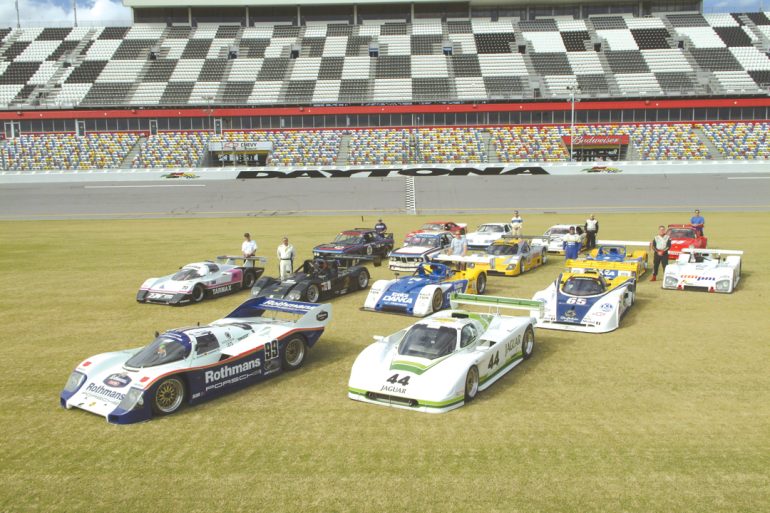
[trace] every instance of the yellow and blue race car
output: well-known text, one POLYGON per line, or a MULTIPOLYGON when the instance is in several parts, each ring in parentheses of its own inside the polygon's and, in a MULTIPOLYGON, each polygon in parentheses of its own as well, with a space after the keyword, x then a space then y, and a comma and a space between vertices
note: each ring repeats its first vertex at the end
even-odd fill
MULTIPOLYGON (((527 238, 519 236, 504 236, 486 247, 484 252, 476 252, 460 258, 470 266, 484 271, 490 274, 496 274, 508 276, 516 276, 546 263, 548 250, 545 246, 534 244, 527 238)), ((440 261, 445 257, 441 256, 436 259, 440 261)))
POLYGON ((592 250, 583 258, 567 260, 566 265, 567 270, 575 272, 589 269, 598 270, 606 277, 615 278, 621 275, 631 273, 637 279, 645 273, 648 267, 648 253, 646 249, 633 250, 629 248, 633 246, 647 247, 650 243, 637 241, 601 240, 597 242, 597 247, 592 250))

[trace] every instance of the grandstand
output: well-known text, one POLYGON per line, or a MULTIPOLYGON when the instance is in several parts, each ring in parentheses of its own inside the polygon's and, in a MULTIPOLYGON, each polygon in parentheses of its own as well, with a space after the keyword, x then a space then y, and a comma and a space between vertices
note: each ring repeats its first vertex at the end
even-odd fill
POLYGON ((2 168, 8 170, 196 167, 226 165, 319 166, 591 160, 766 159, 770 95, 770 16, 766 13, 702 14, 699 4, 663 2, 612 3, 599 0, 573 4, 530 5, 514 0, 503 5, 421 2, 387 4, 342 2, 329 6, 229 0, 216 8, 183 6, 175 1, 125 0, 133 8, 135 24, 123 27, 27 27, 0 30, 0 116, 3 120, 2 168), (226 158, 209 151, 210 142, 266 143, 272 149, 264 160, 226 158), (592 148, 565 142, 582 136, 614 137, 620 142, 592 148))

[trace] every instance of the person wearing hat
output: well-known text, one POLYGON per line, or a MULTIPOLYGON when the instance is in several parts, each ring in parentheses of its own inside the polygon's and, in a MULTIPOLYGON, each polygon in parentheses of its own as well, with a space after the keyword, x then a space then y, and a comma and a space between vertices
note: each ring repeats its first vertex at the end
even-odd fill
POLYGON ((295 253, 294 247, 290 244, 287 237, 283 237, 282 242, 277 249, 277 255, 279 262, 279 268, 280 280, 283 281, 291 277, 293 270, 293 264, 295 253))
POLYGON ((387 229, 386 225, 381 218, 380 218, 374 228, 376 232, 380 234, 384 233, 387 229))

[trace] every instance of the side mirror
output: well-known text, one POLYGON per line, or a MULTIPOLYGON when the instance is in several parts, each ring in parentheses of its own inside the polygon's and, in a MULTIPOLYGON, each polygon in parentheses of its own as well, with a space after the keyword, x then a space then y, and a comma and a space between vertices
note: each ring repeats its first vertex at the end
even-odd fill
POLYGON ((374 335, 373 338, 375 342, 385 342, 385 341, 387 337, 378 335, 374 335))

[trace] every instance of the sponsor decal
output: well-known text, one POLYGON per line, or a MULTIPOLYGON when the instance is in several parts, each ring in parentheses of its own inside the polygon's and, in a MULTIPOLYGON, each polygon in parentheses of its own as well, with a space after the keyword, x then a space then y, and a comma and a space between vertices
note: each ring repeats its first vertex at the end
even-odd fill
POLYGON ((622 169, 616 167, 604 166, 595 166, 588 168, 583 168, 580 172, 593 173, 598 173, 613 174, 622 173, 622 169))
POLYGON ((609 303, 603 303, 600 308, 604 312, 611 312, 613 309, 613 305, 609 303))
POLYGON ((173 295, 153 292, 154 293, 149 293, 147 296, 148 299, 170 299, 174 296, 173 295))
POLYGON ((469 167, 458 166, 454 167, 428 167, 373 169, 362 168, 358 169, 341 169, 327 168, 300 170, 290 172, 272 171, 241 171, 237 179, 292 178, 306 177, 311 178, 349 178, 355 176, 374 178, 383 178, 395 175, 402 176, 466 176, 470 175, 493 176, 524 175, 546 175, 550 174, 541 166, 483 166, 469 167))
POLYGON ((223 286, 212 289, 212 295, 216 295, 232 291, 232 285, 225 285, 227 286, 223 286))
POLYGON ((682 280, 683 279, 688 279, 698 281, 714 281, 717 279, 714 277, 705 276, 693 275, 681 275, 682 280))
POLYGON ((207 370, 204 374, 204 379, 206 386, 206 391, 227 386, 260 374, 260 359, 254 359, 237 364, 229 365, 225 365, 216 370, 207 370))
POLYGON ((309 311, 313 306, 306 304, 296 303, 271 299, 266 301, 260 306, 271 308, 277 308, 297 310, 309 311))
POLYGON ((323 321, 327 319, 328 317, 328 312, 324 311, 322 311, 317 314, 316 319, 319 321, 323 321))
POLYGON ((515 339, 510 341, 506 343, 505 352, 506 356, 511 353, 518 352, 521 346, 521 335, 517 335, 515 339))
POLYGON ((112 390, 104 386, 93 383, 89 383, 85 391, 89 395, 94 395, 98 396, 103 399, 106 399, 112 402, 118 403, 124 399, 125 394, 112 390))
POLYGON ((172 172, 162 175, 161 174, 161 178, 170 179, 178 179, 182 178, 187 179, 195 179, 200 177, 192 172, 172 172))
POLYGON ((401 394, 405 394, 407 390, 403 387, 401 387, 394 385, 383 385, 381 388, 380 392, 389 392, 401 394))
POLYGON ((121 388, 126 386, 131 383, 131 378, 127 374, 123 373, 117 373, 109 376, 102 382, 109 387, 116 388, 121 388))
POLYGON ((409 304, 413 301, 409 294, 405 293, 397 292, 393 292, 385 296, 384 296, 382 300, 385 301, 397 303, 404 303, 409 304))
POLYGON ((571 310, 567 310, 562 316, 568 319, 575 319, 577 316, 576 312, 574 310, 570 309, 571 310))
POLYGON ((577 146, 592 146, 601 147, 623 145, 627 145, 629 142, 629 135, 584 135, 582 136, 576 136, 574 139, 569 136, 562 136, 562 140, 566 146, 572 145, 577 146))

